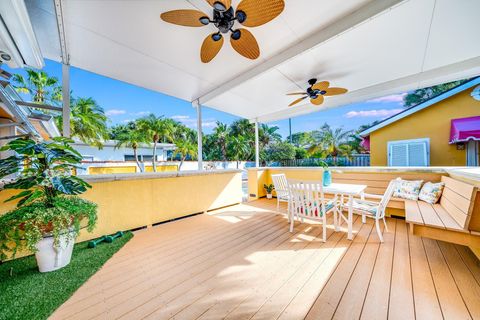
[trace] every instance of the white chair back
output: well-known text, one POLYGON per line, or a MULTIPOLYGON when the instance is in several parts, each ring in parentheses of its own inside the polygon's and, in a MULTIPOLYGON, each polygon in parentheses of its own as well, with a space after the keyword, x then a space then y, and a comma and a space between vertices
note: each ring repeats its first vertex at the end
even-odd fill
POLYGON ((326 205, 323 191, 323 187, 321 182, 290 180, 288 180, 288 184, 292 205, 293 213, 298 216, 313 219, 318 219, 325 216, 326 212, 325 211, 326 205))
POLYGON ((277 197, 284 198, 288 197, 289 193, 288 188, 288 183, 285 174, 274 174, 270 177, 272 177, 273 185, 274 185, 277 197))
POLYGON ((387 206, 393 195, 397 181, 395 180, 391 180, 379 204, 379 211, 377 215, 379 219, 382 219, 385 215, 385 213, 387 206))

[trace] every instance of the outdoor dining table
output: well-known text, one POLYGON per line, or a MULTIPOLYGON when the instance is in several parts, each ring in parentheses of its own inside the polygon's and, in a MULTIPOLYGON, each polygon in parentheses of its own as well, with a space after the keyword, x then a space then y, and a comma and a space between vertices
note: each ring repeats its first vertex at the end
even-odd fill
POLYGON ((348 196, 348 216, 345 220, 345 216, 340 212, 340 217, 346 221, 348 226, 348 234, 347 238, 352 241, 353 237, 353 200, 354 196, 359 196, 363 199, 364 192, 367 187, 366 185, 348 184, 336 183, 332 183, 327 186, 323 186, 323 192, 325 193, 339 195, 348 196))

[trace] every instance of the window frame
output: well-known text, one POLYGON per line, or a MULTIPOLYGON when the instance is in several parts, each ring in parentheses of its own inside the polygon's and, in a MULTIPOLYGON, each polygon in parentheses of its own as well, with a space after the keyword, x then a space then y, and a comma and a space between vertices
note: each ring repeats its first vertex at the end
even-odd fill
POLYGON ((410 167, 409 160, 409 150, 408 148, 410 143, 415 143, 424 142, 426 146, 425 154, 426 162, 426 167, 430 166, 430 138, 418 138, 416 139, 396 140, 388 141, 387 144, 387 162, 388 166, 393 166, 392 164, 391 149, 393 145, 398 144, 406 144, 407 146, 407 153, 406 151, 407 157, 407 165, 404 167, 410 167))

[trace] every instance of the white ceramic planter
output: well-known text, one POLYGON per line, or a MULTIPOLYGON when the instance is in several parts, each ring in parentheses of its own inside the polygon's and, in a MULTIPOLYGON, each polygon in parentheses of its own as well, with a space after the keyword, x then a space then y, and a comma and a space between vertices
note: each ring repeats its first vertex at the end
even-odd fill
POLYGON ((65 235, 61 236, 59 246, 54 248, 54 242, 53 237, 49 236, 44 238, 38 242, 36 246, 38 250, 35 255, 36 257, 38 267, 40 272, 48 272, 57 270, 64 267, 70 263, 74 244, 74 231, 70 231, 70 239, 65 235))
POLYGON ((266 197, 267 195, 267 199, 272 199, 272 194, 267 194, 266 197))

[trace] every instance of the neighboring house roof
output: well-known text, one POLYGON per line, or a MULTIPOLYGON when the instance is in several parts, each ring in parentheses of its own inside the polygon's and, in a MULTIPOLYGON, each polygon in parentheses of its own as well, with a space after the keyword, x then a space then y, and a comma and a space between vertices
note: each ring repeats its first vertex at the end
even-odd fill
POLYGON ((406 109, 403 111, 382 121, 379 123, 359 133, 360 137, 365 137, 369 135, 373 132, 380 129, 417 112, 433 105, 439 102, 455 95, 459 93, 476 85, 480 84, 480 77, 477 77, 463 84, 453 88, 428 100, 413 107, 406 109))

